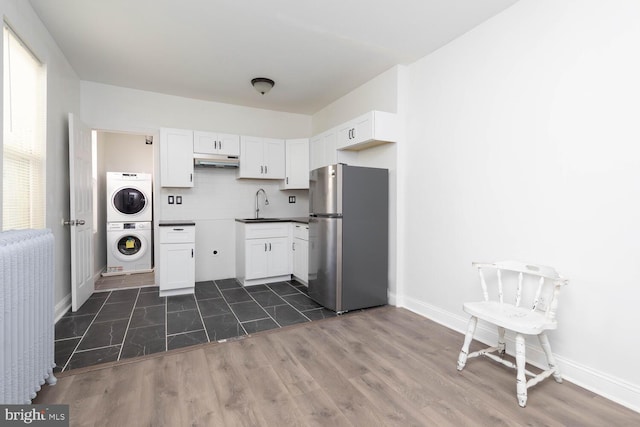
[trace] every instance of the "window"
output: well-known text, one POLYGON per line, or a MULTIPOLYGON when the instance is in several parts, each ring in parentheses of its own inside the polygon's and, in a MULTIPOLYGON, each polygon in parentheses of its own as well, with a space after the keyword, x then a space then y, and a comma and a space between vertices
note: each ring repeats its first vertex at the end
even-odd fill
POLYGON ((45 78, 44 66, 5 23, 3 33, 3 160, 2 230, 45 227, 45 78))

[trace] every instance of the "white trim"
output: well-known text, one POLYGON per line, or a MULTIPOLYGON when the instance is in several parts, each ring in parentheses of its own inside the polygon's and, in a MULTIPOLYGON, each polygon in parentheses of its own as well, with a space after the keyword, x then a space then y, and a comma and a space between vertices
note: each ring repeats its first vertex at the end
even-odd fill
MULTIPOLYGON (((640 413, 640 387, 556 354, 554 354, 560 368, 563 378, 577 385, 593 392, 635 411, 640 413)), ((433 321, 465 335, 468 318, 418 300, 414 298, 403 296, 405 297, 393 299, 403 302, 401 306, 433 321)), ((488 345, 494 345, 497 341, 497 334, 494 328, 479 322, 473 339, 488 345)), ((526 349, 527 355, 527 362, 537 367, 546 369, 546 360, 544 354, 539 347, 536 340, 534 345, 527 345, 526 349)), ((507 347, 507 353, 514 355, 514 338, 507 333, 506 339, 507 347)), ((452 360, 452 369, 455 369, 456 360, 452 360)), ((462 335, 460 345, 462 346, 462 335)))
POLYGON ((57 323, 63 316, 71 307, 71 293, 69 293, 63 298, 55 305, 55 318, 54 323, 57 323))
POLYGON ((389 291, 388 292, 388 304, 394 306, 398 306, 396 295, 396 293, 389 291))

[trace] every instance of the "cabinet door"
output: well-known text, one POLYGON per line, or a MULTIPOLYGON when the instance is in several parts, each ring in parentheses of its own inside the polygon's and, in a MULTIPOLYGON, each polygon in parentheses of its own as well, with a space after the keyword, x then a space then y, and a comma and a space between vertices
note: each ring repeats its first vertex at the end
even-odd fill
POLYGON ((302 239, 296 238, 293 245, 293 275, 302 280, 306 283, 308 283, 308 242, 302 239))
POLYGON ((269 277, 269 263, 268 256, 269 258, 268 248, 269 240, 265 239, 249 239, 245 241, 245 247, 246 265, 245 278, 248 280, 260 278, 269 277))
POLYGON ((346 123, 339 127, 337 133, 336 148, 339 149, 349 146, 353 141, 355 133, 355 129, 353 121, 351 121, 346 123))
POLYGON ((324 160, 322 166, 326 166, 337 163, 336 142, 337 144, 337 133, 335 130, 324 135, 323 139, 324 147, 324 160))
POLYGON ((195 287, 195 272, 194 243, 184 243, 182 244, 161 244, 160 247, 160 290, 168 290, 195 287))
POLYGON ((208 132, 194 131, 193 150, 194 153, 198 153, 215 154, 217 146, 217 134, 208 132))
POLYGON ((240 138, 238 135, 226 134, 218 134, 217 142, 218 152, 220 154, 232 156, 240 156, 240 138))
POLYGON ((356 119, 352 121, 352 125, 353 129, 352 134, 351 144, 357 144, 365 142, 370 140, 374 138, 374 122, 373 111, 356 119))
POLYGON ((173 129, 162 128, 160 132, 160 174, 161 172, 160 182, 162 187, 193 187, 193 132, 189 130, 173 129))
POLYGON ((268 240, 268 276, 275 276, 291 274, 290 254, 291 255, 289 244, 290 240, 286 237, 280 238, 272 238, 268 240))
POLYGON ((298 251, 300 252, 299 260, 300 262, 300 266, 299 268, 300 274, 299 278, 308 284, 308 272, 309 268, 308 263, 308 241, 300 240, 300 247, 298 251))
POLYGON ((308 139, 286 140, 286 150, 285 154, 286 160, 286 175, 283 187, 285 189, 309 189, 309 143, 308 139))
POLYGON ((284 140, 268 138, 263 138, 263 150, 265 171, 264 178, 273 179, 285 179, 285 145, 284 140))
POLYGON ((265 175, 264 170, 265 165, 263 161, 264 157, 263 152, 263 145, 262 138, 241 136, 240 139, 240 154, 239 177, 242 178, 264 178, 265 175))
POLYGON ((310 140, 309 147, 309 171, 322 167, 322 163, 324 159, 324 144, 323 135, 318 135, 310 140))

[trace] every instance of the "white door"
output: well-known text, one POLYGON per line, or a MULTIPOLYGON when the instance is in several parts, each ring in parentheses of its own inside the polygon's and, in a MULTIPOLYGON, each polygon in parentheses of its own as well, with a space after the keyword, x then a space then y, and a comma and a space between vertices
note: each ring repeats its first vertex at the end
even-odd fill
POLYGON ((92 153, 91 130, 73 115, 69 112, 69 166, 70 188, 70 217, 69 221, 71 241, 71 265, 72 311, 77 311, 94 291, 93 266, 93 224, 92 153))

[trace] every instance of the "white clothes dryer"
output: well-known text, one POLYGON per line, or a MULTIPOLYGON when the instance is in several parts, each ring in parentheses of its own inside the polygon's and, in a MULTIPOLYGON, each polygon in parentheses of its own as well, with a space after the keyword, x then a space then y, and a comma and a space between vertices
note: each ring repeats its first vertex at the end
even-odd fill
POLYGON ((143 173, 107 172, 107 222, 148 222, 152 221, 152 180, 151 174, 143 173))
POLYGON ((135 272, 148 272, 152 271, 151 267, 152 261, 152 227, 151 222, 118 222, 107 224, 107 266, 106 275, 113 274, 123 274, 135 272))

